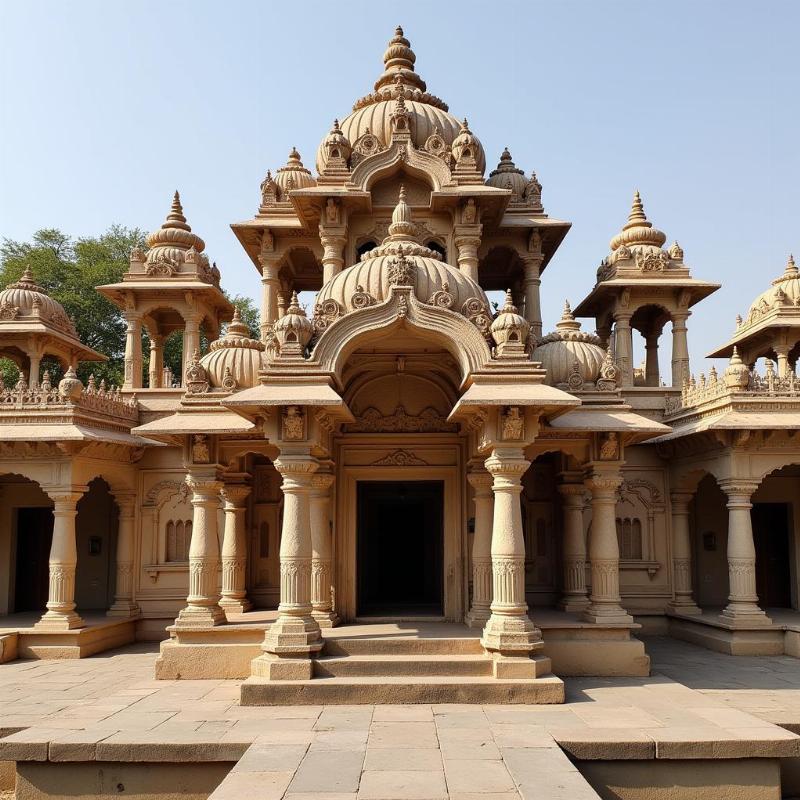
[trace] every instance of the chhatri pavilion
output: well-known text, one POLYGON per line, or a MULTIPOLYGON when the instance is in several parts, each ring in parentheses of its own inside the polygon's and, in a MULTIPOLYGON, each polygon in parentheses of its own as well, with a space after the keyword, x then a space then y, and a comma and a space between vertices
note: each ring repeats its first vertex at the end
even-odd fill
POLYGON ((476 132, 426 88, 409 42, 398 26, 373 89, 322 135, 312 171, 293 147, 286 164, 263 177, 255 216, 230 226, 260 276, 260 338, 253 338, 220 288, 221 276, 175 195, 165 221, 133 252, 123 280, 97 289, 122 310, 127 326, 123 387, 78 380, 77 363, 106 358, 80 342, 70 319, 29 273, 0 292, 0 353, 20 366, 19 382, 0 389, 0 658, 79 658, 135 640, 163 640, 155 678, 243 678, 241 702, 562 702, 564 676, 646 676, 651 664, 640 633, 663 633, 730 654, 800 654, 800 440, 797 436, 800 388, 794 371, 800 350, 800 274, 792 258, 711 355, 728 359, 725 370, 690 375, 688 329, 697 304, 718 289, 648 217, 637 191, 585 295, 564 308, 553 332, 543 330, 540 285, 571 225, 546 213, 537 174, 519 168, 506 148, 493 169, 476 132), (164 369, 164 340, 178 330, 183 334, 182 374, 164 369), (64 366, 58 383, 40 365, 47 356, 64 366), (635 365, 635 334, 643 338, 645 361, 635 365))

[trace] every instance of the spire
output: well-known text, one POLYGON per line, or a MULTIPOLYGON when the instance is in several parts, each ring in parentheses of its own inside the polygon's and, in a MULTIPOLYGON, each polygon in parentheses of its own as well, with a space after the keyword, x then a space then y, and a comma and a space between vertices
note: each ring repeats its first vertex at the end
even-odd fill
POLYGON ((556 325, 556 329, 560 331, 569 330, 580 330, 580 323, 576 321, 570 305, 569 301, 565 300, 564 307, 560 321, 556 325))
MULTIPOLYGON (((524 176, 524 171, 516 167, 509 150, 506 146, 501 154, 497 168, 490 173, 489 177, 513 173, 524 176)), ((466 120, 463 120, 461 132, 465 132, 469 134, 469 130, 466 124, 466 120)), ((491 185, 497 185, 496 183, 491 185)))
POLYGON ((178 190, 175 190, 170 209, 165 221, 162 225, 162 229, 179 229, 189 231, 191 230, 184 215, 180 197, 178 190))
POLYGON ((511 290, 510 288, 506 290, 504 304, 500 312, 501 313, 508 313, 517 314, 517 308, 514 304, 511 290))
POLYGON ((785 275, 788 277, 796 277, 798 274, 798 269, 795 263, 793 255, 789 254, 785 270, 785 275))
POLYGON ((630 213, 626 224, 623 228, 624 231, 634 227, 652 227, 652 223, 648 221, 644 211, 643 204, 638 190, 636 190, 634 196, 630 213))
POLYGON ((249 338, 249 328, 242 320, 240 310, 238 306, 235 306, 232 320, 229 324, 227 329, 226 336, 230 338, 249 338))
POLYGON ((413 237, 416 228, 412 220, 411 210, 406 201, 406 190, 404 185, 400 185, 398 201, 392 215, 392 222, 389 227, 390 238, 395 239, 413 237))
POLYGON ((287 308, 285 316, 293 314, 305 317, 306 315, 304 309, 300 305, 297 291, 293 291, 290 303, 288 308, 287 308))
POLYGON ((426 88, 425 82, 414 71, 416 56, 410 45, 410 41, 405 36, 401 26, 397 26, 394 35, 388 44, 383 56, 384 72, 376 82, 375 87, 376 91, 385 86, 393 84, 399 78, 401 83, 420 90, 424 92, 426 88))

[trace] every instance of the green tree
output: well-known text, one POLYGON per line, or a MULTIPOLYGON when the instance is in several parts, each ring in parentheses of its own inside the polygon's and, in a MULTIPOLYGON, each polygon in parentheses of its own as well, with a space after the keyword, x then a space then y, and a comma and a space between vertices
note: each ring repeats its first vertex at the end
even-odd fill
MULTIPOLYGON (((36 232, 29 243, 5 239, 0 246, 0 288, 19 279, 25 268, 30 268, 36 281, 52 297, 60 303, 74 322, 80 341, 110 358, 106 363, 82 363, 77 371, 84 383, 93 372, 98 381, 103 378, 110 384, 121 384, 123 373, 125 326, 118 308, 96 291, 96 286, 120 281, 128 266, 128 254, 133 246, 143 246, 145 235, 140 229, 113 226, 100 236, 74 239, 56 229, 43 229, 36 232)), ((6 383, 16 381, 16 369, 11 369, 8 362, 2 370, 6 383)), ((60 377, 60 369, 49 361, 42 366, 50 369, 54 379, 60 377)))

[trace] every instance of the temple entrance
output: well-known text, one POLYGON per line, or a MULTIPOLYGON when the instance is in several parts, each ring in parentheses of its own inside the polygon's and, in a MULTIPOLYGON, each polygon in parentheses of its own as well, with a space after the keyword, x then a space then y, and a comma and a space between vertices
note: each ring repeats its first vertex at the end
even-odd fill
POLYGON ((45 609, 48 598, 49 560, 53 529, 53 511, 47 507, 23 507, 16 510, 17 525, 16 546, 16 564, 13 611, 18 612, 32 611, 41 612, 45 609))
POLYGON ((754 503, 752 510, 752 521, 756 558, 756 576, 757 592, 761 608, 791 608, 791 588, 789 532, 789 503, 754 503))
POLYGON ((441 616, 443 612, 443 529, 444 483, 440 481, 359 481, 357 489, 357 612, 359 616, 441 616))

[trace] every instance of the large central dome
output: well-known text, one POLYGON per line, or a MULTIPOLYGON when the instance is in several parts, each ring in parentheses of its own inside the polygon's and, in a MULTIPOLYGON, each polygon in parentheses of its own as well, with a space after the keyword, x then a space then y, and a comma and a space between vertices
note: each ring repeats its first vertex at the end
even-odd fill
POLYGON ((360 262, 342 271, 322 287, 317 297, 317 308, 335 316, 357 310, 369 305, 382 302, 390 296, 390 286, 398 281, 392 279, 392 271, 399 268, 407 269, 411 273, 409 283, 414 286, 415 294, 420 301, 451 309, 457 312, 473 314, 478 306, 485 311, 490 305, 482 288, 461 271, 441 261, 439 253, 419 244, 414 237, 415 228, 404 190, 401 186, 399 201, 394 210, 388 236, 380 246, 364 254, 360 262))
MULTIPOLYGON (((449 149, 462 130, 462 122, 449 113, 447 104, 437 97, 428 93, 425 82, 414 70, 415 54, 411 49, 409 40, 404 37, 402 28, 398 26, 394 38, 390 41, 384 56, 384 72, 375 83, 374 92, 362 98, 355 103, 351 114, 341 121, 339 129, 354 148, 360 138, 368 134, 374 136, 383 147, 388 146, 391 140, 391 116, 396 107, 395 101, 402 96, 411 117, 411 136, 413 144, 418 148, 422 147, 431 135, 438 134, 449 149)), ((485 168, 485 155, 482 147, 476 138, 476 151, 475 156, 478 170, 482 173, 485 168)), ((317 152, 316 164, 318 172, 322 172, 327 162, 325 149, 322 143, 317 152)))

